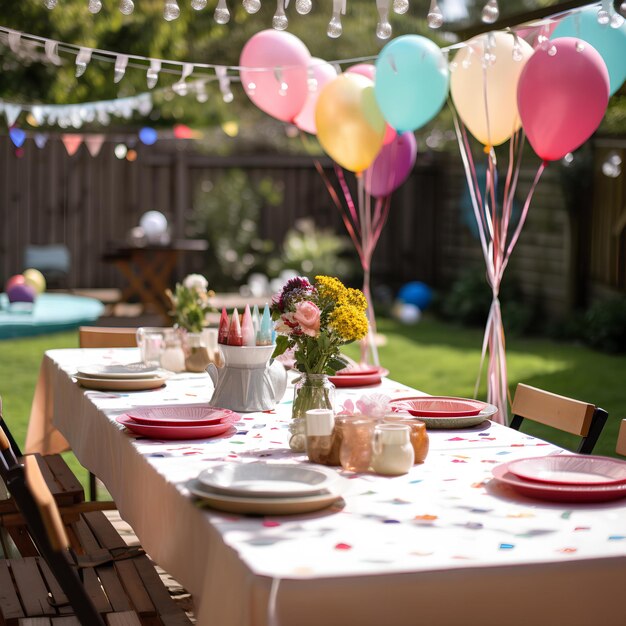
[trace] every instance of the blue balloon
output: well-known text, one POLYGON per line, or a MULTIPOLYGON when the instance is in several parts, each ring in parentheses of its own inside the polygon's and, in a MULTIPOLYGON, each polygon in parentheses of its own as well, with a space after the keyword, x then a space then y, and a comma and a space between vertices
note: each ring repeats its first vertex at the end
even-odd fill
POLYGON ((409 282, 401 287, 398 294, 398 299, 406 303, 414 305, 421 310, 425 310, 430 305, 433 296, 431 288, 424 283, 415 281, 416 282, 409 282))
POLYGON ((439 47, 429 39, 418 35, 406 35, 394 39, 383 48, 376 62, 375 93, 377 102, 386 121, 400 133, 414 130, 423 126, 436 116, 447 99, 449 87, 449 73, 447 63, 439 47))
POLYGON ((9 131, 9 135, 12 141, 17 148, 19 148, 24 144, 26 137, 26 132, 19 128, 11 128, 9 131))
POLYGON ((139 132, 139 139, 146 145, 153 145, 157 141, 158 135, 156 130, 152 128, 148 127, 142 127, 139 132))
POLYGON ((563 37, 575 37, 585 41, 595 48, 602 57, 607 67, 610 79, 610 96, 617 92, 626 79, 626 21, 618 28, 613 28, 608 24, 602 25, 597 22, 597 7, 590 7, 579 12, 573 13, 562 19, 551 35, 551 39, 563 37))

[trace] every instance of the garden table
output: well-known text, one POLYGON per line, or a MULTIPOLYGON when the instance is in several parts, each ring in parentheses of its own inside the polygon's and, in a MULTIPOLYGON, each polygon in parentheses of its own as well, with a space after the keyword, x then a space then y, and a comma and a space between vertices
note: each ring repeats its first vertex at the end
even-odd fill
MULTIPOLYGON (((390 478, 360 474, 349 479, 344 505, 302 516, 247 517, 204 509, 190 497, 184 484, 213 462, 307 462, 287 448, 290 401, 289 391, 274 411, 244 415, 232 436, 206 440, 169 442, 135 438, 115 422, 115 417, 134 405, 206 402, 212 394, 211 382, 204 374, 179 374, 170 379, 164 388, 150 392, 118 393, 87 391, 70 377, 78 364, 137 361, 136 349, 103 350, 51 350, 44 355, 28 437, 29 451, 55 452, 68 441, 81 463, 102 479, 149 554, 194 595, 199 624, 219 626, 244 625, 293 626, 455 624, 624 624, 623 586, 626 575, 626 500, 593 505, 548 503, 525 498, 490 480, 493 466, 506 460, 561 452, 555 446, 491 422, 466 430, 430 432, 431 449, 426 461, 404 476, 390 478), (50 437, 58 428, 64 436, 50 437)), ((337 389, 338 401, 380 391, 397 398, 413 390, 388 379, 375 389, 337 389)))
POLYGON ((171 305, 165 293, 166 289, 174 287, 171 283, 173 273, 181 253, 198 252, 204 252, 209 248, 206 240, 177 240, 167 245, 156 245, 134 246, 124 245, 119 247, 113 252, 105 254, 104 260, 113 263, 124 276, 128 283, 121 296, 121 302, 128 302, 136 296, 144 307, 151 307, 167 321, 171 320, 168 315, 171 305))

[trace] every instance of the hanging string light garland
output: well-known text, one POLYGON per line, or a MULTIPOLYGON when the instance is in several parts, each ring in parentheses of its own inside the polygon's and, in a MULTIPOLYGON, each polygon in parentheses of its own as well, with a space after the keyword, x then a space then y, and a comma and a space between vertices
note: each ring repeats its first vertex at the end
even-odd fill
MULTIPOLYGON (((620 27, 626 14, 626 0, 622 2, 617 12, 610 0, 603 0, 598 12, 598 20, 600 24, 609 24, 616 29, 620 27)), ((388 19, 390 0, 375 0, 379 18, 376 28, 376 36, 383 41, 391 37, 392 29, 388 19)), ((342 33, 341 15, 346 14, 346 0, 333 0, 332 14, 327 30, 328 38, 339 38, 342 33)), ((290 0, 277 0, 276 10, 272 18, 272 27, 277 30, 286 30, 289 23, 286 11, 290 0)), ((444 23, 444 15, 436 0, 430 0, 426 21, 430 29, 439 29, 444 23)), ((498 0, 487 0, 481 11, 481 21, 486 24, 494 24, 500 16, 498 0)), ((214 21, 222 26, 230 22, 230 13, 226 0, 218 0, 214 13, 214 21)), ((163 9, 163 16, 166 21, 173 21, 180 16, 181 10, 177 0, 164 0, 163 9)), ((312 10, 312 0, 295 0, 296 13, 306 16, 312 10)), ((248 14, 255 14, 261 9, 261 0, 242 0, 242 6, 248 14)), ((409 0, 392 0, 392 10, 401 16, 409 11, 409 0)), ((119 0, 119 11, 126 16, 134 12, 134 0, 119 0)), ((102 0, 88 0, 88 10, 94 15, 102 10, 102 0)), ((207 0, 191 0, 190 5, 193 10, 200 11, 207 7, 207 0)), ((43 0, 44 6, 51 10, 56 8, 59 0, 43 0)))

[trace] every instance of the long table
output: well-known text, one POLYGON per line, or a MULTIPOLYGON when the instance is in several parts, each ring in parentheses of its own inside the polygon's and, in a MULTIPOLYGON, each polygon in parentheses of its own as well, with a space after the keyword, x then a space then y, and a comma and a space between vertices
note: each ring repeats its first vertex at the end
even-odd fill
MULTIPOLYGON (((425 462, 405 476, 389 478, 369 474, 350 476, 344 503, 311 515, 252 517, 221 513, 202 507, 189 494, 185 484, 207 466, 220 462, 306 462, 306 457, 292 453, 287 447, 291 402, 290 389, 274 411, 244 415, 233 435, 207 440, 168 442, 136 438, 114 420, 131 406, 207 402, 213 393, 206 375, 181 374, 171 378, 163 389, 149 392, 115 393, 84 390, 71 378, 78 364, 137 361, 136 349, 103 350, 53 350, 45 354, 37 387, 27 442, 29 451, 56 452, 69 442, 80 462, 102 479, 149 554, 193 594, 200 626, 333 626, 522 624, 623 625, 626 621, 622 595, 626 572, 626 501, 597 504, 560 504, 528 499, 491 479, 491 468, 504 461, 561 452, 556 446, 490 422, 467 430, 430 431, 430 452, 425 462)), ((339 403, 375 392, 399 398, 415 390, 386 379, 376 388, 337 390, 339 403)))

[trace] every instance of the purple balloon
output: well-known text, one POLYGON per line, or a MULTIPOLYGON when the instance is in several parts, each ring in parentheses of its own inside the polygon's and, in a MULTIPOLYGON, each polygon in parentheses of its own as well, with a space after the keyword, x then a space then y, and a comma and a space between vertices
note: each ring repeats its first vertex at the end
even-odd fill
POLYGON ((389 195, 407 179, 415 163, 417 152, 417 143, 413 132, 405 132, 396 136, 389 144, 383 146, 373 163, 365 172, 365 187, 367 192, 378 198, 389 195))
POLYGON ((25 303, 34 303, 36 296, 34 288, 27 284, 15 284, 8 288, 6 294, 10 303, 22 302, 25 303))

